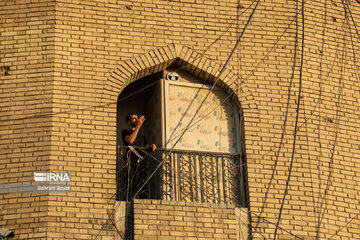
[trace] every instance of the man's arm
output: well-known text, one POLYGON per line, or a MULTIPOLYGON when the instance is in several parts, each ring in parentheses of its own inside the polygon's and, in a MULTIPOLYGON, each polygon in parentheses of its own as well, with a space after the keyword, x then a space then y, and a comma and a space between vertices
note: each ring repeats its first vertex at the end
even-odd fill
POLYGON ((136 139, 137 136, 141 126, 143 125, 143 123, 145 120, 144 116, 142 116, 138 119, 138 123, 135 128, 132 134, 131 134, 127 136, 125 136, 124 140, 129 144, 131 144, 132 145, 136 139))

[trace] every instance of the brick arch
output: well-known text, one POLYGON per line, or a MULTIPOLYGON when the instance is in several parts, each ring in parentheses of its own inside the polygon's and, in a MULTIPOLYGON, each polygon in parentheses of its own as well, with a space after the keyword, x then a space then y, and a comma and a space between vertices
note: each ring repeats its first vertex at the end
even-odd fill
MULTIPOLYGON (((111 73, 104 85, 102 101, 110 103, 115 102, 123 89, 131 83, 144 77, 163 70, 175 63, 191 74, 211 84, 215 82, 218 75, 222 67, 219 63, 215 62, 203 55, 186 46, 176 44, 172 44, 167 46, 150 51, 146 53, 121 62, 117 68, 111 73)), ((246 86, 246 85, 242 80, 241 85, 237 90, 237 84, 238 76, 229 69, 225 69, 219 78, 218 85, 229 94, 235 93, 234 95, 234 99, 239 109, 242 109, 244 115, 250 116, 254 117, 253 121, 259 119, 256 105, 253 97, 250 91, 246 86)))

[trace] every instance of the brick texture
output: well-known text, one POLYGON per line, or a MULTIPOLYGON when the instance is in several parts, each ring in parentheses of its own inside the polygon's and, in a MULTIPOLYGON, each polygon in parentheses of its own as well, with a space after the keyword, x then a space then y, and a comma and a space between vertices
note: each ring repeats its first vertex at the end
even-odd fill
MULTIPOLYGON (((31 183, 33 171, 49 171, 50 152, 52 99, 54 73, 55 1, 50 0, 42 1, 18 0, 20 1, 0 1, 0 69, 7 69, 7 73, 0 71, 0 147, 0 184, 12 184, 31 183)), ((41 239, 46 237, 46 231, 49 196, 42 194, 29 193, 15 194, 6 194, 0 193, 0 226, 14 230, 18 239, 27 239, 32 238, 41 239)))
POLYGON ((237 239, 237 234, 236 229, 238 224, 235 214, 235 207, 231 205, 219 204, 199 203, 151 200, 135 200, 134 205, 134 217, 135 221, 134 236, 135 239, 202 239, 237 239))

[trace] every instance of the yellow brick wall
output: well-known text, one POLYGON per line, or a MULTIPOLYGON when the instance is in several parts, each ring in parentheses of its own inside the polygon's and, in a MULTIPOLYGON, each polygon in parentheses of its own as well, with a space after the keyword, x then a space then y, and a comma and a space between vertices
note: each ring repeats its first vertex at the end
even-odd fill
MULTIPOLYGON (((113 207, 115 187, 116 101, 122 89, 130 82, 150 73, 163 69, 176 58, 195 67, 194 73, 210 81, 226 60, 254 5, 247 11, 252 1, 240 1, 239 31, 236 26, 238 0, 207 1, 183 0, 134 0, 130 1, 110 0, 59 0, 55 1, 35 0, 11 1, 7 0, 0 3, 0 67, 10 66, 9 76, 0 75, 1 121, 0 183, 28 181, 34 170, 68 171, 72 172, 72 192, 68 194, 0 194, 0 225, 16 230, 20 239, 46 237, 50 239, 92 239, 99 233, 113 207), (200 53, 223 33, 222 37, 206 51, 205 60, 196 63, 196 53, 200 53), (42 229, 47 221, 47 230, 42 229)), ((280 223, 279 238, 296 235, 305 239, 315 239, 319 225, 319 239, 327 239, 336 234, 332 239, 359 239, 360 188, 359 184, 360 150, 359 116, 360 96, 359 65, 355 60, 359 54, 360 41, 349 13, 347 22, 342 0, 326 1, 306 1, 305 10, 305 48, 298 130, 292 175, 280 223)), ((284 192, 292 150, 299 82, 302 32, 301 13, 295 22, 296 1, 271 0, 261 2, 256 13, 228 67, 227 75, 221 78, 224 89, 236 93, 244 114, 245 145, 247 161, 249 200, 254 239, 272 238, 284 192), (295 45, 297 31, 299 41, 295 45)), ((360 26, 360 5, 353 1, 348 1, 354 19, 360 26)), ((101 233, 103 239, 114 237, 114 229, 108 226, 101 233)))
POLYGON ((171 239, 237 239, 237 222, 235 214, 235 207, 232 205, 219 204, 199 203, 183 202, 152 200, 135 200, 134 205, 134 239, 163 239, 161 240, 171 239))
MULTIPOLYGON (((28 183, 32 181, 34 171, 48 171, 50 158, 51 118, 52 97, 54 70, 54 47, 55 1, 51 0, 39 1, 22 0, 16 1, 0 1, 0 69, 8 69, 7 74, 2 70, 0 76, 0 184, 11 184, 28 183)), ((17 193, 6 194, 0 193, 0 226, 15 230, 17 239, 44 238, 46 234, 48 196, 44 194, 17 193)))

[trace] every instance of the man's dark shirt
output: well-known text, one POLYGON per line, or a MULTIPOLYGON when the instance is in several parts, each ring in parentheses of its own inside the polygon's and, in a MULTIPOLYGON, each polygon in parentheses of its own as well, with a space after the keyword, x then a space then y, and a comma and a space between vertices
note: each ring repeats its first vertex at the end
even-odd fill
MULTIPOLYGON (((145 150, 138 150, 138 152, 143 158, 140 162, 138 161, 139 157, 131 152, 129 160, 126 156, 124 159, 128 163, 130 159, 130 179, 127 171, 120 173, 119 178, 124 175, 125 189, 123 190, 124 196, 118 199, 126 200, 126 198, 129 202, 142 186, 142 190, 138 193, 137 198, 142 199, 147 199, 149 196, 149 184, 143 185, 148 177, 149 166, 148 160, 149 159, 145 158, 146 153, 142 152, 145 150), (131 182, 128 186, 128 180, 131 179, 131 182)), ((123 145, 126 146, 145 147, 148 143, 145 136, 139 132, 133 144, 130 144, 125 141, 125 137, 131 135, 133 132, 133 130, 125 129, 122 131, 122 135, 123 145)), ((127 153, 124 154, 127 156, 127 153)))
POLYGON ((126 146, 130 146, 145 147, 148 143, 146 137, 142 134, 138 133, 138 134, 133 144, 130 144, 125 141, 125 137, 131 135, 133 132, 134 131, 129 129, 125 129, 122 131, 122 135, 123 145, 126 146))

